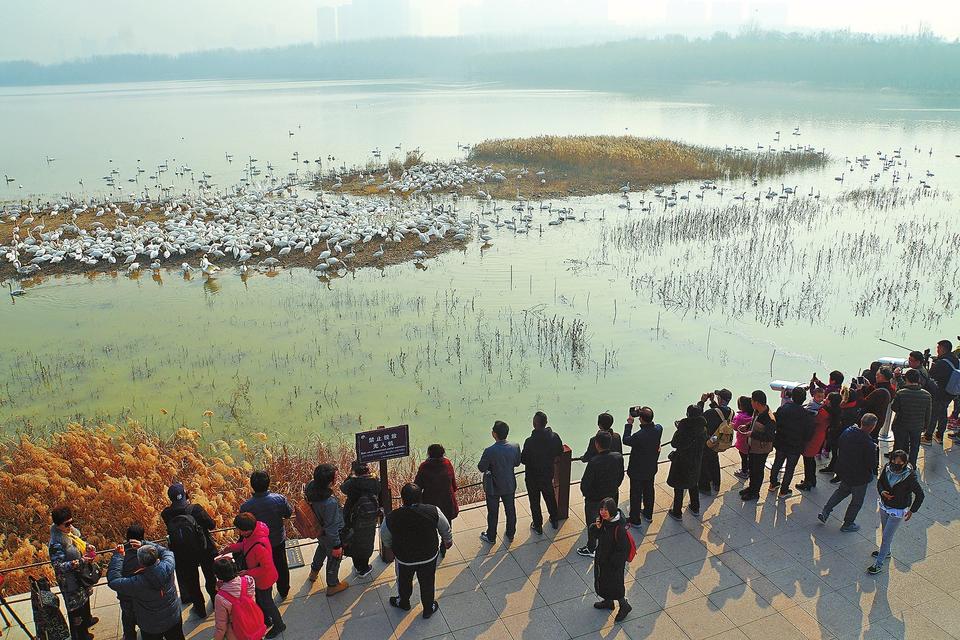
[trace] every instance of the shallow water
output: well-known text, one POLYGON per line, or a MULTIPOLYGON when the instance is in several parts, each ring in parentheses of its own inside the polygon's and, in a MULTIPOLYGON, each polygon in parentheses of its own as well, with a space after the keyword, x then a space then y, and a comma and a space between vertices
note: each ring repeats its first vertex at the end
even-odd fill
MULTIPOLYGON (((716 145, 766 146, 780 129, 781 143, 824 147, 835 161, 823 170, 783 178, 801 195, 752 202, 757 191, 781 190, 780 180, 730 184, 697 200, 698 184, 678 185, 678 194, 692 194, 669 209, 649 193, 632 195, 633 212, 620 209, 618 195, 567 201, 579 220, 549 227, 550 213, 536 209, 530 235, 496 229, 493 246, 445 254, 419 269, 413 264, 363 270, 324 284, 306 270, 285 270, 274 277, 222 273, 213 281, 166 271, 158 277, 64 276, 23 283, 30 293, 0 306, 6 348, 0 351, 0 423, 5 434, 26 426, 56 427, 73 418, 136 419, 165 432, 183 423, 218 436, 263 431, 293 440, 349 434, 361 427, 408 422, 418 446, 437 440, 472 451, 486 444, 493 419, 504 419, 523 434, 538 408, 576 450, 584 447, 600 410, 611 410, 619 423, 630 404, 649 404, 667 426, 702 392, 725 386, 738 394, 765 387, 771 378, 808 379, 812 371, 861 367, 880 355, 906 355, 877 341, 878 336, 920 348, 953 335, 958 276, 948 239, 957 233, 955 195, 960 177, 960 112, 953 98, 923 99, 901 95, 829 94, 779 89, 700 88, 643 96, 401 84, 299 83, 171 83, 151 85, 0 90, 0 121, 7 123, 0 167, 18 182, 0 186, 0 200, 78 190, 82 178, 87 194, 116 165, 125 193, 136 166, 186 163, 224 187, 241 178, 240 159, 251 155, 293 171, 292 152, 354 164, 367 161, 373 148, 420 147, 429 157, 456 158, 457 142, 536 133, 634 133, 716 145), (854 188, 890 188, 893 170, 881 171, 876 153, 902 148, 901 193, 914 193, 921 178, 933 184, 922 199, 897 206, 861 206, 837 200, 854 188), (567 342, 551 339, 549 321, 583 324, 583 350, 573 355, 567 342), (844 157, 872 156, 869 169, 848 172, 844 157), (888 299, 903 280, 908 294, 888 299), (641 212, 640 198, 655 205, 641 212)), ((185 189, 190 181, 167 174, 163 180, 185 189)), ((461 213, 476 211, 476 203, 461 201, 461 213)), ((517 215, 506 204, 500 218, 517 215)))

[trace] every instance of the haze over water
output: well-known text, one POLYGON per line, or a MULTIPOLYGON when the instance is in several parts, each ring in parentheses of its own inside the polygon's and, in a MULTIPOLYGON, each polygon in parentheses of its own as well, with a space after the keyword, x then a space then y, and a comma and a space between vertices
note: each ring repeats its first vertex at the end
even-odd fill
MULTIPOLYGON (((862 368, 878 356, 906 354, 877 340, 881 336, 919 349, 950 336, 950 312, 929 315, 941 293, 934 275, 920 285, 915 307, 890 314, 882 303, 859 309, 856 303, 882 280, 892 282, 914 258, 899 225, 909 221, 930 223, 931 234, 947 233, 955 220, 960 167, 960 103, 952 96, 929 98, 899 93, 822 92, 783 87, 655 87, 633 94, 386 82, 217 82, 0 88, 0 121, 10 123, 0 153, 0 166, 17 180, 0 184, 0 201, 108 194, 101 177, 118 168, 120 195, 142 194, 149 171, 166 160, 171 166, 162 183, 190 190, 190 178, 172 176, 173 166, 188 165, 224 189, 240 180, 248 155, 287 171, 317 169, 290 158, 363 165, 379 147, 386 159, 418 146, 428 160, 463 157, 456 145, 488 138, 545 134, 634 134, 715 146, 810 145, 832 156, 826 169, 760 181, 720 182, 727 192, 695 199, 699 182, 675 187, 690 198, 675 208, 653 207, 621 209, 619 195, 580 198, 561 203, 585 219, 548 227, 547 211, 532 211, 543 232, 520 236, 499 229, 487 251, 476 242, 415 268, 414 264, 365 269, 325 284, 302 268, 242 279, 230 269, 210 281, 165 270, 159 277, 62 276, 41 278, 24 298, 0 306, 0 322, 14 338, 0 354, 0 424, 7 435, 28 424, 45 429, 76 418, 135 419, 161 430, 200 425, 206 408, 214 412, 208 428, 212 435, 276 432, 297 441, 380 424, 410 423, 417 445, 437 440, 473 451, 486 444, 493 419, 504 419, 522 434, 535 410, 542 408, 575 449, 583 447, 603 409, 623 420, 628 404, 649 404, 667 426, 702 392, 726 386, 738 395, 766 385, 773 378, 807 380, 813 371, 862 368), (825 271, 777 264, 763 274, 765 296, 797 305, 803 297, 821 301, 815 313, 790 315, 775 323, 737 312, 740 299, 692 312, 651 293, 647 280, 704 273, 720 246, 725 254, 757 232, 779 236, 797 262, 831 246, 850 252, 844 267, 825 271), (803 198, 820 193, 819 208, 761 229, 741 228, 721 237, 674 238, 654 249, 623 241, 626 223, 736 205, 731 196, 747 193, 740 207, 773 209, 783 203, 751 198, 782 183, 803 198), (901 189, 910 193, 925 179, 939 195, 900 207, 874 209, 827 201, 856 188, 890 188, 891 172, 882 172, 876 154, 902 150, 901 189), (536 338, 540 321, 584 322, 588 355, 580 364, 554 358, 536 338), (850 172, 845 160, 872 157, 869 169, 850 172), (146 171, 132 184, 138 161, 146 171)), ((476 201, 462 199, 459 215, 476 214, 476 201)), ((501 217, 514 215, 507 202, 501 217)))

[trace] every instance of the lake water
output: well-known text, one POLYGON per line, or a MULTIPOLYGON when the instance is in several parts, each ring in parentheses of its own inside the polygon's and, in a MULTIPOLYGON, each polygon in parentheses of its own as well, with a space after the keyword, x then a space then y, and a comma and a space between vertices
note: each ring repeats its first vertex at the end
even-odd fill
MULTIPOLYGON (((409 423, 417 446, 437 441, 472 452, 487 444, 492 421, 504 418, 520 434, 527 433, 532 413, 540 408, 575 450, 585 446, 600 411, 611 410, 619 424, 632 404, 649 404, 668 426, 704 391, 727 386, 737 395, 767 387, 771 377, 802 380, 837 367, 850 373, 880 356, 906 354, 877 340, 881 336, 919 349, 957 334, 957 191, 960 173, 960 99, 892 94, 829 93, 789 88, 654 88, 646 95, 510 90, 486 86, 439 86, 420 83, 207 83, 0 89, 0 170, 16 180, 0 182, 0 202, 63 194, 108 195, 101 177, 118 168, 123 194, 144 192, 135 168, 186 164, 224 188, 239 180, 249 155, 289 172, 307 167, 292 157, 351 165, 366 163, 378 147, 386 159, 418 146, 428 159, 461 157, 457 145, 492 137, 585 133, 661 136, 706 145, 811 145, 832 155, 828 167, 775 180, 723 182, 724 194, 679 184, 677 206, 668 208, 650 192, 632 195, 633 211, 622 209, 619 195, 568 200, 578 219, 549 227, 551 215, 533 202, 536 232, 521 236, 500 228, 485 251, 477 243, 427 262, 361 270, 326 284, 306 270, 185 280, 179 273, 46 277, 24 282, 28 295, 0 306, 5 348, 0 351, 0 430, 9 435, 27 426, 56 429, 71 419, 135 419, 164 432, 184 423, 216 437, 261 431, 294 441, 333 437, 380 424, 409 423), (885 171, 876 152, 892 158, 897 148, 901 156, 885 171), (866 169, 846 163, 864 155, 872 159, 866 169), (782 183, 797 192, 782 198, 782 183)), ((192 183, 171 173, 163 181, 187 191, 192 183)), ((477 202, 460 200, 462 216, 478 210, 477 202)))

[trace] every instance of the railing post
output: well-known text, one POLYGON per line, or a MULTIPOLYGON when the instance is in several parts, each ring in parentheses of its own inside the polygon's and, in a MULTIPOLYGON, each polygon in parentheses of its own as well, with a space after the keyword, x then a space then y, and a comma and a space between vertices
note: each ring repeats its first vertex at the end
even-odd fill
POLYGON ((569 504, 572 460, 572 452, 569 446, 564 445, 562 454, 554 459, 554 488, 558 509, 558 520, 564 520, 569 517, 569 504))

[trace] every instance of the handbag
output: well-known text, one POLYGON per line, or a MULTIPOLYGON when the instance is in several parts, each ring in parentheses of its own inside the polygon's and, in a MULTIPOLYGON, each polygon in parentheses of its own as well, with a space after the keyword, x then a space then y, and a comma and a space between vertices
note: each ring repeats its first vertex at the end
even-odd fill
POLYGON ((95 561, 82 561, 78 569, 78 575, 81 585, 86 588, 91 588, 96 586, 103 574, 102 569, 99 563, 95 561))

